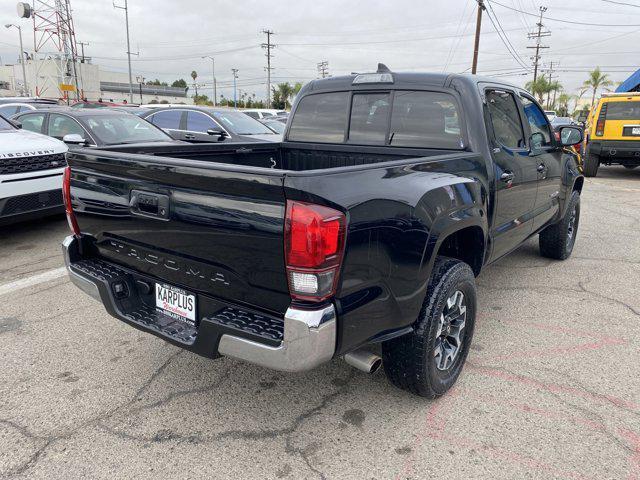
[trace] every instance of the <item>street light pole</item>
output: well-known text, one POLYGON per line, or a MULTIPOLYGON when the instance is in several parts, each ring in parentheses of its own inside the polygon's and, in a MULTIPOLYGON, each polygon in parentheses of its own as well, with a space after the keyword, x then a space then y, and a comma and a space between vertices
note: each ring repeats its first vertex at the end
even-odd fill
POLYGON ((215 61, 214 57, 210 56, 204 56, 201 58, 208 58, 212 60, 212 64, 213 84, 213 107, 217 106, 217 84, 215 74, 215 61))
POLYGON ((237 108, 237 94, 236 81, 238 77, 237 73, 238 71, 238 69, 234 69, 236 68, 232 69, 233 77, 234 98, 234 108, 237 108))
POLYGON ((127 0, 124 0, 124 7, 116 5, 113 1, 113 7, 119 9, 124 10, 125 12, 127 43, 128 69, 129 79, 129 90, 130 102, 133 103, 133 86, 132 75, 131 58, 130 39, 129 30, 128 9, 128 5, 127 0))
POLYGON ((25 66, 24 57, 24 53, 22 37, 21 28, 20 26, 13 24, 5 24, 5 28, 9 29, 9 28, 13 27, 17 28, 19 33, 20 53, 20 62, 22 67, 23 81, 23 96, 29 96, 29 92, 27 84, 26 70, 25 66))

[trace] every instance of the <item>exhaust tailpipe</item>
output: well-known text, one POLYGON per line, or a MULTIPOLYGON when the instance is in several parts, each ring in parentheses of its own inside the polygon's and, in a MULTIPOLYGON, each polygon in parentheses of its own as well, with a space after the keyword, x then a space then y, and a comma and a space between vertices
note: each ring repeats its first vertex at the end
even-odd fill
POLYGON ((358 350, 348 353, 344 357, 345 361, 350 365, 366 373, 371 374, 375 373, 382 365, 382 358, 379 356, 366 350, 358 350))

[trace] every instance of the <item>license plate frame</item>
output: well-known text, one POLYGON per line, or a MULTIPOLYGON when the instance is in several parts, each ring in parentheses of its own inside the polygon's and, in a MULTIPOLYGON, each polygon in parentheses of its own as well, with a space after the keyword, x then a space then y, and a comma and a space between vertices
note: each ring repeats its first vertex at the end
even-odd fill
POLYGON ((169 317, 193 327, 197 327, 197 298, 195 294, 174 286, 163 283, 155 283, 155 301, 156 311, 169 317))

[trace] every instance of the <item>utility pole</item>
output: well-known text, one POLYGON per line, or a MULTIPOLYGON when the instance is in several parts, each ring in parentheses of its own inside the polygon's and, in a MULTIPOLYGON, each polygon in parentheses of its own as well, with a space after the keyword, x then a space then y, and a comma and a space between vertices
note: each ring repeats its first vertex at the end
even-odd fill
POLYGON ((547 30, 546 31, 542 31, 544 24, 542 23, 543 15, 547 10, 547 7, 541 6, 539 7, 540 13, 539 22, 536 24, 538 28, 536 32, 531 32, 527 35, 529 39, 536 39, 536 45, 527 47, 529 49, 535 49, 535 54, 532 58, 534 65, 534 74, 533 81, 535 82, 537 78, 540 56, 540 49, 550 48, 547 46, 541 46, 541 38, 550 36, 551 32, 547 30))
POLYGON ((129 85, 129 90, 130 102, 133 103, 133 84, 132 75, 131 58, 130 39, 129 30, 128 9, 128 5, 127 0, 124 0, 124 6, 120 6, 113 2, 113 7, 119 9, 124 10, 125 13, 127 44, 128 67, 129 85))
POLYGON ((84 50, 84 46, 88 46, 90 44, 87 42, 82 42, 78 41, 77 44, 81 46, 81 59, 82 57, 81 63, 85 63, 85 57, 84 50))
POLYGON ((267 65, 266 69, 267 75, 267 108, 271 108, 271 73, 272 69, 271 64, 271 59, 272 55, 271 50, 277 46, 271 43, 270 37, 275 33, 267 29, 261 32, 267 35, 267 42, 260 45, 262 48, 266 49, 267 65))
POLYGON ((23 79, 23 96, 29 96, 29 89, 28 91, 26 72, 24 54, 25 54, 23 46, 22 35, 21 27, 19 25, 11 24, 6 24, 4 28, 10 29, 8 28, 14 27, 18 30, 19 34, 20 56, 19 56, 22 69, 23 79))
POLYGON ((326 78, 328 75, 328 61, 325 60, 317 64, 318 71, 321 78, 326 78))
POLYGON ((472 74, 476 74, 477 70, 477 66, 479 49, 480 35, 481 31, 482 13, 486 8, 484 4, 483 0, 477 0, 478 5, 477 12, 477 16, 475 37, 473 58, 472 67, 472 74))
POLYGON ((214 57, 210 56, 203 56, 202 59, 206 58, 211 59, 212 63, 213 85, 213 106, 215 107, 217 104, 217 84, 215 74, 215 61, 214 57))
POLYGON ((238 74, 238 69, 233 68, 232 70, 233 78, 234 99, 234 108, 237 108, 237 85, 236 81, 238 77, 237 72, 238 74))

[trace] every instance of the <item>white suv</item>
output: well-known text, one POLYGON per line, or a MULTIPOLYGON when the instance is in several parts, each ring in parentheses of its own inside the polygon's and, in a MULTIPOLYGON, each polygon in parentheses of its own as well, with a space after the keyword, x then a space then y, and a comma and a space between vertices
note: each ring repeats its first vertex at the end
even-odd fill
POLYGON ((63 212, 62 189, 62 176, 66 165, 65 154, 69 148, 62 142, 44 135, 20 129, 13 123, 0 116, 0 225, 16 222, 63 212))

